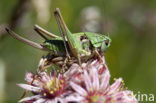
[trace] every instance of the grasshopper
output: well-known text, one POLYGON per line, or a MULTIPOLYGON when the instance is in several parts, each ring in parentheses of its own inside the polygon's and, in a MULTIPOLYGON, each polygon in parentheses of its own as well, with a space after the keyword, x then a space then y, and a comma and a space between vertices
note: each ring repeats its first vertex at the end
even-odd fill
POLYGON ((85 57, 85 59, 88 59, 96 55, 102 60, 100 55, 102 54, 100 53, 104 53, 104 52, 110 45, 111 40, 108 36, 95 33, 87 32, 75 33, 71 33, 66 25, 60 12, 59 8, 56 8, 55 12, 54 13, 55 16, 58 24, 60 28, 61 28, 63 32, 62 34, 65 35, 62 37, 66 37, 68 42, 67 42, 69 46, 71 52, 74 56, 75 57, 76 57, 80 65, 81 65, 81 61, 82 57, 85 57))
MULTIPOLYGON (((39 70, 36 72, 38 73, 46 69, 45 68, 45 67, 50 65, 53 64, 61 65, 63 67, 67 65, 71 65, 74 62, 78 62, 80 66, 82 60, 83 62, 93 57, 94 56, 98 56, 102 61, 101 56, 101 55, 110 45, 111 40, 108 36, 95 33, 88 32, 72 33, 69 30, 63 19, 59 9, 57 7, 56 10, 54 12, 55 17, 62 37, 58 36, 55 35, 45 30, 37 25, 35 25, 35 30, 39 35, 45 39, 45 42, 42 44, 38 44, 22 37, 12 31, 8 28, 6 28, 6 31, 13 37, 29 45, 41 50, 47 51, 49 52, 47 56, 43 57, 43 59, 39 66, 39 70), (49 39, 45 36, 41 33, 43 33, 51 37, 51 39, 49 39), (60 62, 63 61, 65 62, 60 62)), ((22 98, 25 96, 26 92, 25 92, 22 97, 22 98)), ((32 84, 36 77, 34 77, 34 79, 31 84, 32 84)))

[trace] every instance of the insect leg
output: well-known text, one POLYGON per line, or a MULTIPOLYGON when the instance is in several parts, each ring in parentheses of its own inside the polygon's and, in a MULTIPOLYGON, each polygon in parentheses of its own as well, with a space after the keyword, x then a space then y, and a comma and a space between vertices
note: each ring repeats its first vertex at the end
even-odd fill
POLYGON ((46 40, 48 40, 48 38, 41 33, 38 29, 34 28, 34 29, 40 36, 46 40))
POLYGON ((96 55, 99 57, 103 65, 105 66, 104 62, 101 56, 97 50, 94 50, 96 55))
POLYGON ((34 30, 38 32, 36 33, 41 33, 41 32, 47 35, 52 38, 56 38, 60 37, 56 35, 51 33, 37 25, 34 25, 34 30))
POLYGON ((59 19, 56 14, 54 14, 59 28, 61 35, 63 39, 64 46, 67 54, 67 57, 70 58, 69 51, 68 53, 67 46, 65 36, 62 29, 59 19))
POLYGON ((65 72, 66 68, 66 65, 67 63, 70 59, 71 58, 68 51, 66 42, 65 38, 65 34, 64 36, 63 32, 59 19, 56 14, 54 14, 58 25, 59 27, 59 29, 61 33, 63 39, 64 45, 67 55, 67 56, 64 61, 64 63, 62 67, 62 72, 65 72))
POLYGON ((78 62, 81 67, 81 61, 79 53, 78 55, 78 62))
POLYGON ((59 22, 60 21, 63 26, 64 33, 65 31, 67 35, 68 32, 70 32, 64 21, 59 9, 60 8, 56 8, 56 10, 54 12, 55 17, 59 18, 58 19, 59 22), (61 20, 59 20, 59 19, 60 19, 61 20))
POLYGON ((70 51, 78 60, 80 65, 81 65, 81 55, 82 53, 87 54, 88 54, 88 52, 84 50, 83 49, 81 44, 79 40, 76 38, 75 37, 69 30, 64 21, 60 11, 59 8, 55 8, 57 9, 55 10, 54 14, 57 20, 62 27, 63 31, 64 29, 64 34, 66 37, 68 41, 67 41, 69 45, 70 51))

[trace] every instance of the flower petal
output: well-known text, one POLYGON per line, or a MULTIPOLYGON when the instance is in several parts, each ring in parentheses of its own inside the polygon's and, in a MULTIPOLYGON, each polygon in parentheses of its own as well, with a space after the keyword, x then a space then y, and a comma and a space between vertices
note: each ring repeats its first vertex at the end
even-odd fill
POLYGON ((95 91, 98 90, 99 90, 99 80, 98 73, 96 68, 92 68, 91 71, 93 79, 93 83, 92 84, 94 85, 92 85, 95 91))
POLYGON ((110 74, 108 69, 106 69, 106 71, 102 74, 101 78, 102 77, 100 88, 102 88, 104 90, 108 87, 110 78, 110 74))
POLYGON ((65 98, 66 102, 70 103, 68 102, 75 102, 73 103, 77 102, 80 102, 84 100, 85 98, 84 97, 79 95, 80 94, 74 93, 69 96, 65 98))
POLYGON ((42 98, 41 98, 36 101, 32 103, 44 103, 46 100, 42 98))
POLYGON ((83 96, 87 95, 87 92, 81 87, 73 82, 70 82, 71 87, 78 93, 83 96))
POLYGON ((34 95, 36 96, 26 97, 24 98, 19 101, 20 102, 24 102, 29 101, 35 99, 37 99, 41 97, 41 95, 34 95))
POLYGON ((34 74, 30 72, 27 72, 25 76, 25 80, 29 83, 32 81, 34 74))
POLYGON ((49 75, 45 72, 42 72, 39 74, 41 78, 41 81, 46 82, 50 80, 51 79, 49 75))
POLYGON ((93 60, 95 61, 92 61, 90 65, 93 65, 91 66, 96 65, 97 65, 98 61, 97 63, 97 60, 93 60))
POLYGON ((116 92, 119 88, 120 90, 122 79, 123 78, 120 78, 116 80, 110 87, 109 94, 112 93, 116 92))
POLYGON ((66 101, 61 98, 55 98, 55 102, 53 103, 68 103, 66 101))
POLYGON ((77 64, 76 63, 72 64, 72 65, 69 70, 70 70, 70 72, 73 70, 75 70, 81 67, 77 64))
POLYGON ((84 74, 83 77, 85 84, 85 85, 87 89, 87 91, 90 91, 88 92, 93 91, 91 80, 91 79, 88 74, 86 70, 84 70, 84 74))
POLYGON ((70 78, 77 75, 78 74, 82 72, 82 69, 80 69, 80 66, 76 64, 73 64, 71 68, 70 66, 70 68, 66 73, 65 71, 65 76, 67 76, 67 78, 70 78))
POLYGON ((18 86, 24 89, 35 92, 40 92, 41 89, 39 87, 35 87, 31 85, 25 84, 17 84, 18 86))
POLYGON ((127 90, 125 91, 123 91, 124 96, 122 97, 124 102, 126 101, 128 103, 138 103, 137 99, 135 97, 131 91, 127 90))
POLYGON ((48 100, 44 103, 55 103, 55 102, 51 100, 48 100))

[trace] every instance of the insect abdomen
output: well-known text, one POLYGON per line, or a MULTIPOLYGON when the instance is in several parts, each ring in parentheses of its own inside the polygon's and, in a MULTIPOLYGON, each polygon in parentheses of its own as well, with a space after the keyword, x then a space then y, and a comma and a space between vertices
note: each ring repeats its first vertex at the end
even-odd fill
MULTIPOLYGON (((50 50, 52 54, 57 55, 65 56, 66 54, 63 41, 61 40, 48 40, 44 42, 44 46, 50 50)), ((69 48, 68 44, 67 47, 68 48, 69 48)))

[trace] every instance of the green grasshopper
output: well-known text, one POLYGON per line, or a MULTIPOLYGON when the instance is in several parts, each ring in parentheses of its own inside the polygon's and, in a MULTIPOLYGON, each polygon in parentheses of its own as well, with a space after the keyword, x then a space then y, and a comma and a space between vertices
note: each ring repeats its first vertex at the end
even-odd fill
POLYGON ((71 33, 65 23, 60 12, 59 8, 56 8, 55 12, 54 13, 55 16, 58 24, 60 29, 61 28, 63 29, 59 31, 63 31, 64 36, 62 37, 66 37, 68 42, 67 42, 69 46, 71 52, 74 56, 75 57, 77 58, 80 65, 81 65, 81 57, 85 57, 87 59, 93 57, 94 55, 98 55, 101 60, 102 60, 100 54, 101 53, 103 53, 110 45, 111 39, 107 36, 95 33, 87 32, 75 33, 71 33))
POLYGON ((46 41, 42 44, 41 45, 26 39, 21 37, 20 36, 16 34, 8 28, 6 28, 7 32, 12 36, 17 39, 21 41, 38 49, 45 50, 43 51, 48 51, 51 55, 56 56, 69 56, 76 57, 80 65, 81 65, 81 59, 85 58, 84 59, 86 60, 96 55, 98 55, 98 56, 106 50, 110 45, 111 40, 108 36, 95 33, 88 32, 74 33, 72 34, 69 30, 64 21, 58 8, 57 8, 54 13, 55 16, 61 33, 62 37, 57 36, 51 33, 50 33, 37 25, 35 25, 35 31, 37 31, 45 40, 46 41), (50 40, 45 37, 42 33, 44 33, 49 36, 52 38, 50 40), (65 37, 67 38, 64 38, 65 37))
MULTIPOLYGON (((74 62, 78 62, 80 66, 82 60, 83 62, 93 57, 94 56, 99 56, 97 57, 101 58, 101 53, 105 53, 104 52, 110 45, 111 40, 108 36, 95 33, 88 32, 72 33, 69 30, 64 21, 58 8, 54 11, 54 14, 58 25, 59 27, 60 33, 62 37, 54 35, 55 34, 50 33, 37 25, 35 25, 35 31, 42 36, 45 40, 46 41, 42 44, 41 45, 26 39, 18 35, 12 31, 8 28, 6 28, 6 31, 13 37, 29 45, 41 50, 47 51, 50 53, 45 57, 44 58, 44 63, 41 63, 42 65, 37 73, 43 71, 45 66, 53 64, 61 64, 61 66, 68 65, 72 64, 74 62), (41 33, 43 33, 51 37, 51 39, 49 39, 45 36, 41 33), (60 63, 60 61, 65 61, 62 63, 60 63)), ((24 97, 26 93, 23 94, 22 98, 24 97)))

